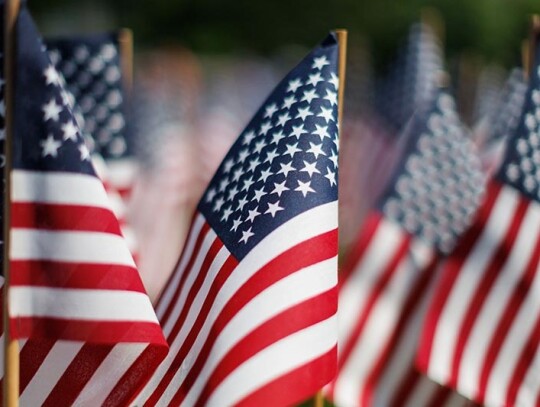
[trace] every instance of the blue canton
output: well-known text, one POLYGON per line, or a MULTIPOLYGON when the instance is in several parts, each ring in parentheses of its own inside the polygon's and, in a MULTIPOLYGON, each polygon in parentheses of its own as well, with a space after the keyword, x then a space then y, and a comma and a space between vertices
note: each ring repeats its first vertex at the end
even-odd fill
POLYGON ((338 88, 337 65, 338 46, 334 35, 330 35, 295 68, 284 79, 275 89, 239 137, 221 164, 199 204, 198 208, 232 254, 240 260, 259 242, 272 231, 298 214, 322 204, 337 200, 338 138, 337 118, 338 88))
POLYGON ((422 239, 442 252, 447 253, 454 247, 457 239, 470 224, 483 196, 484 188, 484 177, 474 147, 456 113, 453 98, 446 92, 438 91, 425 110, 414 115, 401 137, 409 140, 404 159, 379 204, 379 208, 386 217, 398 223, 408 232, 422 239))

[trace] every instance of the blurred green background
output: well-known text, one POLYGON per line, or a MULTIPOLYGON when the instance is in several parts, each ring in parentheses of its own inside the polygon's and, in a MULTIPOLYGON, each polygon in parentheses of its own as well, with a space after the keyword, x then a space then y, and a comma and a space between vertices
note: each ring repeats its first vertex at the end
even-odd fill
POLYGON ((232 53, 254 52, 267 55, 286 44, 298 44, 311 46, 317 42, 332 28, 348 28, 350 35, 350 44, 363 38, 367 39, 378 67, 387 62, 398 44, 404 37, 410 24, 418 19, 422 8, 428 6, 436 7, 441 13, 445 22, 445 52, 450 59, 463 53, 479 55, 486 62, 498 62, 507 67, 520 63, 520 43, 526 35, 530 13, 540 12, 540 0, 344 0, 334 1, 308 0, 281 0, 265 1, 243 0, 230 1, 210 0, 48 0, 44 1, 30 1, 30 6, 44 32, 58 34, 105 29, 126 26, 134 30, 137 46, 142 48, 174 43, 185 45, 198 53, 232 53))

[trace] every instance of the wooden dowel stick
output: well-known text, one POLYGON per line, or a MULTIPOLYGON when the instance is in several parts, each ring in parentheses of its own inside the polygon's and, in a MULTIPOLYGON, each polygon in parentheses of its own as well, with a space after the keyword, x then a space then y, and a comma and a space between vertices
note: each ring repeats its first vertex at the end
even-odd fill
POLYGON ((10 276, 10 224, 12 149, 12 144, 14 129, 14 110, 16 58, 16 43, 17 39, 16 22, 20 7, 20 0, 9 0, 5 2, 4 31, 4 60, 5 100, 5 162, 4 166, 5 194, 3 213, 4 224, 3 229, 4 237, 3 256, 4 294, 3 320, 4 324, 4 390, 4 407, 15 407, 19 405, 19 349, 18 342, 11 340, 11 333, 9 327, 9 298, 10 276))
POLYGON ((527 66, 523 66, 527 76, 530 76, 532 73, 532 69, 535 63, 535 49, 538 43, 540 35, 540 15, 534 14, 531 19, 531 26, 529 39, 528 44, 529 42, 529 48, 527 66))
POLYGON ((338 72, 339 78, 338 101, 338 129, 341 133, 342 118, 343 114, 343 107, 345 86, 346 74, 346 67, 347 45, 347 30, 339 29, 335 31, 337 37, 339 50, 338 59, 338 72))
POLYGON ((120 30, 118 39, 119 41, 120 58, 122 75, 123 83, 125 91, 129 98, 133 85, 133 61, 134 55, 133 34, 131 29, 124 28, 120 30))
POLYGON ((321 390, 315 395, 314 402, 314 407, 324 407, 324 397, 321 390))

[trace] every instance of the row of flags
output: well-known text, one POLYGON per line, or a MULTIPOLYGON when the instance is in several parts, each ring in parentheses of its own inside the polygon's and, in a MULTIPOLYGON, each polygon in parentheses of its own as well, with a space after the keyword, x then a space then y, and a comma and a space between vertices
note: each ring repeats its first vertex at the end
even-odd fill
POLYGON ((362 121, 338 123, 340 83, 338 57, 344 46, 333 32, 314 49, 276 86, 226 154, 186 224, 185 247, 172 270, 153 270, 171 277, 149 297, 137 271, 136 261, 147 246, 135 241, 125 207, 130 195, 141 194, 133 186, 134 167, 128 158, 134 149, 126 135, 131 125, 122 75, 120 46, 116 35, 43 41, 24 3, 17 21, 15 98, 4 101, 3 122, 13 120, 13 141, 10 196, 3 201, 11 207, 8 302, 11 338, 20 341, 20 405, 293 405, 319 392, 338 406, 539 406, 540 380, 537 367, 540 311, 537 302, 539 167, 540 45, 528 81, 515 70, 472 132, 461 122, 451 89, 446 86, 441 46, 432 30, 424 24, 414 26, 405 49, 374 98, 362 121), (338 176, 339 131, 344 133, 340 160, 353 163, 338 176), (338 179, 343 181, 339 196, 345 198, 338 209, 338 179), (338 274, 338 251, 345 253, 338 274))

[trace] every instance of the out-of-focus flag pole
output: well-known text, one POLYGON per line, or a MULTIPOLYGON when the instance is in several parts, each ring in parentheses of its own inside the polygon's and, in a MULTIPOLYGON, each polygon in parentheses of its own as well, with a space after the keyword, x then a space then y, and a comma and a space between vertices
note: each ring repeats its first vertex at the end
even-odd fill
POLYGON ((14 107, 15 85, 16 59, 15 51, 17 38, 16 22, 20 7, 20 0, 7 0, 5 4, 4 17, 4 64, 5 96, 5 148, 4 183, 3 234, 3 261, 4 289, 3 301, 4 337, 4 374, 3 405, 7 407, 16 407, 19 403, 19 353, 18 342, 11 339, 9 317, 10 253, 10 217, 11 195, 11 182, 10 178, 12 163, 12 144, 14 128, 14 107))
MULTIPOLYGON (((343 29, 336 29, 335 32, 339 46, 338 57, 338 73, 339 77, 338 98, 338 130, 341 137, 343 110, 344 92, 345 88, 346 70, 347 41, 347 30, 343 29)), ((314 401, 314 407, 324 407, 324 399, 323 392, 319 391, 315 396, 314 401)))
POLYGON ((524 41, 522 45, 522 50, 523 68, 526 78, 529 78, 532 73, 532 68, 534 64, 535 58, 535 48, 537 43, 540 36, 540 15, 534 14, 531 18, 531 28, 530 30, 529 39, 524 41))
POLYGON ((126 95, 130 98, 133 85, 133 61, 134 57, 133 34, 132 30, 127 28, 123 28, 120 32, 118 37, 120 53, 123 84, 126 95))

